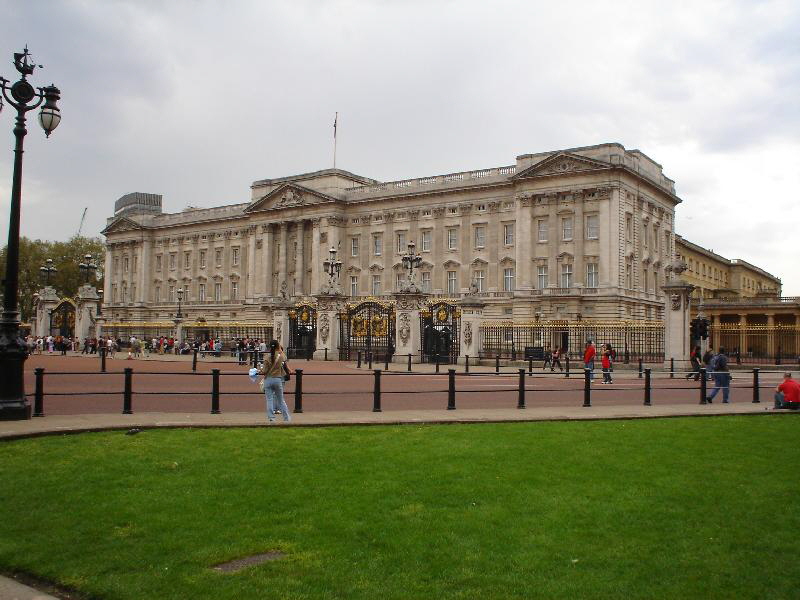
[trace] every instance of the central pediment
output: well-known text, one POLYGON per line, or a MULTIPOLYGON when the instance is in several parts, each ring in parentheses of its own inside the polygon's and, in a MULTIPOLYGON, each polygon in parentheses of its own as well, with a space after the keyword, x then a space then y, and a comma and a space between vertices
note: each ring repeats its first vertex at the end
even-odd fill
POLYGON ((548 176, 570 174, 582 172, 593 171, 611 168, 609 164, 569 152, 559 152, 545 159, 514 175, 513 179, 516 180, 542 176, 548 176))
POLYGON ((243 212, 248 213, 286 209, 288 208, 303 207, 338 202, 336 198, 315 190, 293 183, 288 183, 280 186, 250 204, 243 212))

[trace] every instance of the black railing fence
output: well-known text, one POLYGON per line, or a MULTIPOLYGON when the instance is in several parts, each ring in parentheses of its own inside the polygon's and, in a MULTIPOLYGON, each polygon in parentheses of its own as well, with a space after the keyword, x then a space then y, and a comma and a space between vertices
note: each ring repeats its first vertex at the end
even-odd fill
POLYGON ((664 325, 660 322, 554 322, 515 324, 510 321, 487 321, 480 325, 482 340, 482 356, 522 357, 532 353, 537 355, 557 349, 574 360, 582 358, 586 342, 591 339, 598 349, 603 344, 610 344, 616 353, 617 362, 629 362, 641 359, 645 362, 658 362, 664 360, 664 325))
MULTIPOLYGON (((221 414, 223 397, 264 396, 255 385, 252 391, 234 391, 222 392, 220 382, 223 377, 243 378, 243 371, 224 372, 216 368, 208 372, 150 372, 146 371, 134 372, 134 368, 124 368, 122 372, 46 372, 44 368, 35 368, 35 393, 27 395, 34 398, 33 417, 45 417, 45 397, 84 396, 107 395, 121 397, 121 413, 134 414, 136 396, 165 396, 188 395, 207 398, 211 414, 221 414), (79 375, 123 376, 123 389, 109 389, 110 385, 103 385, 101 390, 83 388, 80 392, 64 391, 53 380, 79 375), (134 384, 146 377, 152 377, 147 383, 152 383, 155 376, 179 376, 187 378, 208 378, 206 391, 180 389, 154 390, 151 385, 145 385, 146 390, 135 389, 134 384)), ((294 413, 302 413, 304 396, 372 396, 372 412, 381 412, 383 396, 398 394, 447 394, 446 410, 456 410, 457 398, 465 394, 487 394, 486 387, 470 387, 470 382, 487 377, 498 378, 498 373, 478 373, 466 371, 459 373, 451 368, 442 374, 428 373, 389 372, 379 369, 354 373, 320 373, 308 374, 299 368, 294 370, 292 379, 293 387, 285 392, 294 398, 294 413), (309 378, 342 376, 352 378, 372 377, 371 390, 323 391, 304 391, 304 381, 309 378), (400 390, 382 390, 382 377, 416 377, 420 376, 433 377, 437 381, 446 382, 447 388, 428 390, 414 390, 411 381, 400 390)), ((593 372, 582 368, 573 373, 582 386, 541 388, 528 385, 535 380, 553 380, 561 375, 533 374, 522 367, 511 371, 500 372, 499 377, 508 379, 508 387, 496 387, 491 390, 492 395, 514 392, 515 403, 509 402, 508 406, 523 409, 533 400, 543 394, 556 394, 573 393, 583 390, 583 407, 591 407, 594 396, 619 390, 613 387, 601 388, 592 385, 593 372)), ((667 391, 691 390, 697 394, 698 404, 707 404, 708 378, 714 374, 701 368, 696 385, 674 386, 656 386, 653 369, 644 368, 640 389, 643 406, 653 406, 653 391, 667 391)), ((760 377, 765 372, 756 367, 749 372, 751 379, 749 384, 735 386, 737 390, 752 389, 752 403, 760 403, 761 389, 774 389, 774 384, 762 384, 760 377)), ((661 371, 663 381, 676 375, 691 377, 695 372, 681 371, 677 373, 661 371)), ((503 404, 495 402, 492 407, 501 408, 503 404)), ((368 400, 364 400, 364 410, 368 409, 368 400)))

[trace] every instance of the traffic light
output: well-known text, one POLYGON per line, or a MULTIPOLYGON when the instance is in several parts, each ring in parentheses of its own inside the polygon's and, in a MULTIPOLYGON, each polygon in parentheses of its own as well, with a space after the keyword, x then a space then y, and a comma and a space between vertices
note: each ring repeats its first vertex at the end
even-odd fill
POLYGON ((708 339, 708 329, 709 321, 706 319, 700 319, 699 322, 698 331, 700 339, 708 339))
POLYGON ((690 323, 690 339, 695 340, 699 338, 699 319, 692 319, 690 323))

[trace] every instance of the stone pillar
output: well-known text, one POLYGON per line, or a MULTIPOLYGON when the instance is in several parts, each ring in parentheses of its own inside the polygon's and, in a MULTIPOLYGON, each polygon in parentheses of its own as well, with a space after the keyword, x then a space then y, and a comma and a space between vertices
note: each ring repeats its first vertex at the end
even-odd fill
MULTIPOLYGON (((111 293, 112 286, 112 282, 114 282, 117 274, 112 272, 113 264, 113 258, 114 244, 106 244, 104 275, 104 292, 103 297, 106 304, 111 304, 114 300, 111 293)), ((143 272, 145 270, 143 264, 143 272)), ((146 272, 144 276, 148 276, 146 272)))
POLYGON ((676 370, 689 370, 689 357, 691 349, 689 335, 690 307, 690 296, 695 287, 679 279, 666 283, 662 288, 665 294, 666 302, 664 317, 665 333, 664 331, 665 357, 664 367, 668 369, 670 365, 670 360, 674 358, 676 370))
POLYGON ((288 284, 287 280, 288 276, 287 262, 288 226, 288 222, 284 221, 280 223, 280 235, 278 261, 278 291, 281 292, 285 290, 288 292, 288 284))
POLYGON ((38 297, 36 301, 35 314, 33 326, 34 331, 34 335, 45 337, 50 335, 50 314, 60 302, 60 300, 55 290, 52 286, 46 286, 38 292, 38 297))
POLYGON ((288 305, 281 305, 274 308, 273 313, 273 338, 279 342, 283 347, 284 349, 288 349, 289 337, 288 305))
POLYGON ((313 358, 317 360, 324 360, 327 351, 328 360, 338 360, 340 322, 338 316, 339 311, 344 308, 345 298, 338 294, 331 295, 317 295, 317 331, 316 348, 313 358))
POLYGON ((739 314, 739 332, 738 339, 739 351, 741 355, 745 355, 747 351, 747 337, 746 333, 747 321, 747 314, 739 314))
POLYGON ((99 297, 95 288, 90 285, 83 285, 78 291, 75 320, 75 336, 82 345, 87 337, 96 336, 96 314, 99 297), (94 326, 95 332, 91 333, 94 326))
POLYGON ((138 287, 137 294, 138 298, 133 298, 133 302, 140 302, 144 304, 148 303, 149 293, 149 284, 151 272, 150 268, 151 244, 150 240, 144 239, 141 244, 140 260, 138 266, 139 271, 138 278, 138 287))
POLYGON ((306 268, 304 258, 304 239, 305 221, 301 220, 296 223, 296 239, 297 247, 295 261, 295 296, 299 297, 305 295, 304 280, 304 275, 306 268))
POLYGON ((257 285, 256 266, 257 262, 256 255, 256 241, 257 227, 251 226, 248 230, 249 237, 248 242, 247 265, 247 273, 246 292, 245 297, 247 302, 251 302, 257 297, 257 285))
POLYGON ((470 356, 471 364, 473 361, 473 357, 476 361, 482 350, 482 342, 480 330, 480 325, 483 318, 483 311, 485 304, 477 296, 466 295, 459 303, 461 310, 460 353, 458 363, 463 364, 467 355, 470 356))
POLYGON ((264 280, 264 284, 259 291, 266 296, 274 296, 276 292, 273 288, 273 277, 274 271, 273 267, 274 259, 274 231, 271 224, 266 224, 262 230, 264 234, 262 241, 262 271, 264 280))
POLYGON ((408 292, 395 293, 396 307, 396 322, 395 326, 396 336, 396 347, 393 362, 406 364, 408 360, 408 355, 412 354, 412 362, 417 363, 421 361, 422 344, 420 322, 420 311, 424 308, 427 295, 420 293, 408 292))
MULTIPOLYGON (((775 320, 775 313, 767 313, 767 348, 768 356, 775 357, 777 356, 778 348, 778 344, 776 339, 775 320)), ((781 354, 785 353, 785 348, 780 348, 781 354)))
MULTIPOLYGON (((532 250, 531 225, 532 221, 531 210, 531 197, 519 198, 517 203, 516 220, 514 228, 515 272, 517 280, 516 288, 520 290, 532 290, 532 250)), ((503 230, 499 233, 502 237, 503 230)))
POLYGON ((311 255, 311 268, 310 289, 306 291, 310 294, 315 294, 319 293, 321 283, 320 279, 322 256, 323 250, 320 239, 320 225, 321 219, 315 217, 312 221, 312 243, 310 255, 311 255))
POLYGON ((175 325, 175 332, 174 337, 176 344, 182 343, 183 339, 183 325, 182 327, 183 319, 181 318, 174 318, 173 321, 175 325))

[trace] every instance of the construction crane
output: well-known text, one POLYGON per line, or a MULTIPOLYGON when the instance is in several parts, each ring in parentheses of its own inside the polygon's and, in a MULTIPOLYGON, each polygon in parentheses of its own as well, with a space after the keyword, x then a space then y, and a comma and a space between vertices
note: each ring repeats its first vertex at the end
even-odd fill
POLYGON ((85 207, 82 215, 76 237, 80 237, 82 228, 88 208, 89 207, 85 207))

